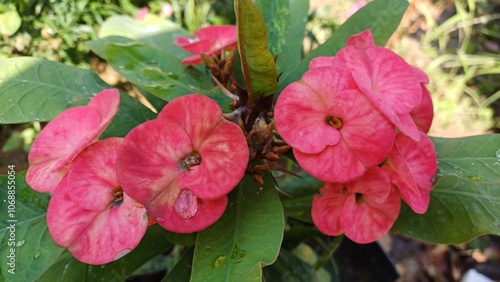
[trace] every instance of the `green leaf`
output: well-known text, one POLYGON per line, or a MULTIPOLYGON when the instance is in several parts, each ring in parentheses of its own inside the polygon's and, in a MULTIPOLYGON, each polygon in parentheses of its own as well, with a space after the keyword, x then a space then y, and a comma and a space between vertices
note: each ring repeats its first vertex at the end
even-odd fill
POLYGON ((7 36, 11 36, 15 34, 20 27, 22 22, 21 18, 17 12, 18 11, 12 10, 11 11, 7 11, 2 13, 0 13, 0 34, 7 36))
POLYGON ((0 60, 0 123, 21 123, 31 121, 49 121, 65 109, 79 105, 86 105, 92 96, 104 89, 111 88, 105 83, 93 72, 68 66, 61 63, 26 57, 0 60))
POLYGON ((338 50, 345 46, 345 43, 350 36, 361 32, 367 29, 371 30, 376 44, 383 46, 394 32, 398 26, 404 13, 409 5, 407 0, 374 0, 366 5, 347 20, 344 24, 339 27, 327 41, 313 51, 295 68, 287 72, 286 69, 281 77, 278 92, 280 92, 289 84, 294 81, 299 80, 302 75, 308 70, 309 62, 314 58, 320 56, 334 56, 338 50))
POLYGON ((268 42, 266 26, 262 15, 256 5, 250 0, 235 0, 235 10, 238 28, 238 47, 241 58, 242 69, 246 84, 247 89, 253 99, 256 100, 262 95, 267 96, 272 94, 277 90, 278 86, 277 79, 278 75, 273 57, 268 49, 268 42))
POLYGON ((256 0, 255 2, 264 17, 268 33, 269 49, 270 53, 274 55, 278 55, 277 66, 278 72, 291 70, 299 64, 302 58, 302 48, 305 31, 305 26, 307 22, 309 7, 309 0, 256 0))
POLYGON ((266 281, 270 281, 277 282, 275 281, 292 282, 303 282, 318 281, 315 269, 310 265, 293 254, 287 251, 282 249, 279 254, 279 256, 275 263, 272 265, 264 268, 264 276, 266 281))
POLYGON ((194 248, 191 247, 184 253, 180 259, 175 265, 167 274, 162 280, 162 282, 175 282, 190 281, 192 262, 193 260, 194 248))
POLYGON ((173 44, 174 38, 182 36, 189 36, 188 32, 179 25, 169 21, 164 20, 151 22, 138 22, 130 17, 121 15, 108 17, 99 31, 99 37, 100 39, 87 42, 93 45, 92 49, 96 48, 96 45, 103 44, 107 42, 108 37, 123 37, 135 40, 159 49, 172 55, 180 59, 186 58, 189 54, 179 47, 173 44))
POLYGON ((494 134, 455 139, 433 138, 437 153, 439 166, 434 188, 431 192, 430 206, 425 214, 419 215, 413 213, 409 207, 404 204, 398 219, 393 227, 392 231, 433 243, 456 244, 465 242, 484 234, 493 234, 500 235, 500 172, 500 160, 499 156, 500 142, 500 135, 492 135, 494 134))
POLYGON ((206 95, 218 102, 224 111, 228 109, 229 99, 223 95, 219 89, 212 84, 209 74, 192 67, 187 67, 182 64, 180 59, 155 47, 134 40, 121 37, 111 37, 106 39, 105 45, 89 42, 89 46, 99 55, 108 60, 111 66, 124 77, 131 82, 164 100, 169 101, 177 97, 193 93, 197 93, 206 95))
POLYGON ((283 236, 284 224, 283 211, 270 174, 266 173, 264 185, 261 186, 252 181, 250 177, 246 176, 239 185, 229 196, 229 203, 226 211, 219 221, 207 229, 199 232, 195 248, 191 281, 261 281, 262 277, 261 267, 273 263, 278 255, 283 236))
POLYGON ((144 237, 141 241, 137 248, 119 260, 103 265, 97 266, 81 263, 72 256, 70 252, 65 251, 38 280, 42 282, 63 281, 123 281, 137 269, 149 260, 173 247, 167 240, 165 236, 165 230, 157 225, 149 227, 144 237))
POLYGON ((14 180, 12 175, 4 175, 0 176, 0 198, 1 196, 0 233, 1 240, 0 255, 2 262, 0 281, 33 281, 40 277, 64 251, 64 249, 56 245, 51 238, 47 228, 45 217, 47 207, 50 196, 33 191, 25 182, 25 173, 16 173, 14 180), (4 262, 11 262, 9 256, 14 256, 13 266, 15 267, 15 274, 7 272, 12 268, 4 262), (15 199, 8 197, 15 191, 15 199))

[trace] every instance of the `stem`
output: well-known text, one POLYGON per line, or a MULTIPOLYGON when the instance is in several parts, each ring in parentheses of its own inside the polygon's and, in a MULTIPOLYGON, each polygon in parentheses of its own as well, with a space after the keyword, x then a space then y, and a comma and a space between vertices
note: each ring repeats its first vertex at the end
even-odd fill
POLYGON ((333 240, 326 246, 324 251, 321 256, 316 263, 314 267, 317 270, 324 266, 324 265, 330 258, 340 244, 340 243, 344 236, 340 235, 333 238, 333 240))

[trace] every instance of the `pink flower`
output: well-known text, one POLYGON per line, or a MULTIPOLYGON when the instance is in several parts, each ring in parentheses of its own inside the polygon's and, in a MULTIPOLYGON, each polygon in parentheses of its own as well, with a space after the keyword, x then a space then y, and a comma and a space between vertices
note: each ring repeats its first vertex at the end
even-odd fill
POLYGON ((144 7, 142 8, 137 12, 136 16, 136 20, 139 21, 144 21, 149 12, 149 8, 148 7, 144 7))
POLYGON ((49 231, 52 237, 57 244, 69 250, 75 258, 85 263, 94 264, 104 264, 119 259, 135 248, 144 235, 148 225, 148 217, 145 208, 125 194, 121 188, 116 176, 116 159, 119 147, 123 143, 123 138, 108 138, 89 145, 76 156, 69 172, 62 180, 55 191, 49 203, 47 214, 47 222, 49 231))
POLYGON ((355 242, 362 244, 372 242, 379 239, 388 232, 397 218, 400 210, 401 201, 397 190, 392 186, 386 173, 378 167, 372 167, 359 179, 353 182, 343 184, 333 183, 327 183, 320 189, 321 195, 316 195, 313 200, 311 215, 314 223, 319 230, 325 234, 331 236, 337 236, 344 233, 349 238, 355 242))
POLYGON ((237 125, 224 119, 220 108, 214 101, 203 95, 191 94, 173 100, 165 106, 156 119, 142 124, 132 130, 126 137, 118 158, 118 177, 125 192, 140 203, 144 204, 148 211, 157 221, 159 225, 172 232, 189 233, 204 229, 220 218, 227 205, 227 194, 242 180, 249 158, 249 152, 245 136, 237 125))
POLYGON ((422 94, 422 99, 420 104, 411 110, 410 114, 419 130, 427 134, 431 126, 434 114, 432 98, 430 94, 425 85, 429 82, 429 80, 426 74, 418 68, 413 68, 421 84, 422 94))
POLYGON ((359 90, 351 75, 350 71, 337 67, 318 67, 307 71, 300 80, 287 86, 278 98, 275 108, 275 124, 280 135, 293 149, 294 154, 301 167, 315 177, 327 182, 348 182, 360 177, 365 173, 368 168, 380 164, 388 155, 393 145, 395 133, 395 128, 370 102, 359 90))
POLYGON ((437 159, 432 140, 421 131, 420 142, 417 142, 401 134, 396 135, 395 145, 384 164, 383 168, 388 172, 392 182, 398 189, 404 201, 417 213, 421 214, 425 213, 428 207, 430 199, 430 191, 432 188, 432 180, 436 173, 437 169, 437 159))
POLYGON ((52 192, 67 172, 74 157, 84 148, 91 143, 96 142, 101 134, 109 124, 117 113, 120 99, 118 90, 114 89, 108 89, 100 92, 91 100, 87 106, 79 106, 68 109, 64 111, 51 121, 41 132, 32 145, 28 158, 30 165, 27 172, 26 179, 27 183, 35 190, 39 192, 52 192))
POLYGON ((406 135, 418 141, 419 135, 418 130, 409 113, 412 109, 420 104, 422 97, 422 90, 419 82, 412 67, 405 62, 402 58, 390 50, 379 46, 375 46, 370 29, 361 33, 350 37, 344 47, 332 58, 319 57, 311 62, 311 67, 328 65, 345 67, 352 71, 352 75, 354 80, 361 91, 374 105, 383 114, 402 132, 406 135))
POLYGON ((196 55, 183 59, 182 63, 186 65, 198 65, 204 63, 201 54, 205 54, 208 56, 215 54, 220 54, 222 50, 234 50, 237 46, 237 30, 236 26, 230 25, 220 25, 218 26, 212 26, 200 29, 195 32, 193 37, 179 37, 174 40, 174 44, 181 47, 186 51, 196 55))

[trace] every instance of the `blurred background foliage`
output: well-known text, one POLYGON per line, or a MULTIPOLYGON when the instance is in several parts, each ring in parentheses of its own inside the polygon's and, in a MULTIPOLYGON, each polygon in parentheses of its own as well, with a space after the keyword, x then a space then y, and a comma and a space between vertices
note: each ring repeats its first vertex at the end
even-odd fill
MULTIPOLYGON (((433 98, 435 110, 435 119, 429 135, 444 137, 455 137, 495 132, 500 132, 500 0, 410 0, 410 6, 398 30, 387 45, 411 64, 424 70, 430 77, 429 89, 433 98)), ((140 21, 147 14, 178 23, 190 32, 207 25, 235 23, 233 0, 121 0, 20 0, 8 1, 0 0, 0 59, 21 56, 32 56, 57 61, 84 68, 93 68, 106 82, 129 91, 126 81, 95 55, 91 53, 86 41, 98 38, 99 28, 106 19, 114 15, 127 15, 140 21)), ((381 241, 403 275, 400 281, 457 281, 465 269, 480 265, 488 268, 488 262, 497 261, 491 268, 497 269, 500 258, 500 240, 496 237, 481 237, 460 246, 432 246, 400 237, 391 237, 390 242, 381 241)), ((325 41, 343 22, 366 2, 361 0, 310 0, 311 7, 304 42, 304 55, 325 41)), ((18 171, 27 169, 27 153, 34 138, 44 125, 36 122, 22 125, 0 125, 0 174, 5 174, 7 165, 15 164, 18 171)), ((179 252, 173 252, 173 256, 167 256, 171 260, 178 260, 179 252)), ((500 275, 498 271, 492 275, 500 275)))

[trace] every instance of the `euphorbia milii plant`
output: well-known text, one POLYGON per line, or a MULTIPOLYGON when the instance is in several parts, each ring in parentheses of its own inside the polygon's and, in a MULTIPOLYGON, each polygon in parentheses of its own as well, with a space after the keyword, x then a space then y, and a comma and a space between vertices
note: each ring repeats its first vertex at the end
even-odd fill
MULTIPOLYGON (((277 280, 300 268, 306 280, 315 280, 323 265, 328 263, 342 235, 359 244, 371 244, 392 231, 434 243, 462 243, 484 233, 499 233, 495 223, 498 186, 498 138, 445 139, 428 137, 434 115, 429 76, 383 45, 396 28, 398 16, 402 16, 408 0, 372 0, 364 6, 323 45, 309 52, 302 47, 308 14, 306 2, 235 0, 236 25, 205 26, 190 35, 178 25, 150 24, 150 20, 118 19, 128 30, 115 34, 116 22, 102 34, 116 35, 88 42, 90 47, 128 81, 126 85, 144 95, 135 100, 109 87, 92 72, 28 58, 12 59, 1 66, 8 70, 0 73, 0 120, 15 123, 37 120, 48 121, 31 147, 26 181, 32 189, 44 194, 24 190, 23 174, 10 175, 0 192, 7 192, 10 224, 17 224, 12 232, 7 225, 1 256, 12 247, 20 268, 30 265, 19 279, 30 281, 55 279, 72 280, 83 277, 107 281, 112 276, 125 281, 140 265, 151 266, 150 259, 177 263, 167 269, 167 281, 231 281, 239 279, 277 280), (312 251, 320 258, 314 267, 294 257, 298 249, 313 242, 312 251), (11 100, 28 101, 34 97, 41 102, 35 105, 12 104, 11 100), (107 265, 102 267, 80 267, 76 259, 86 264, 107 265), (74 106, 83 99, 90 99, 88 106, 74 106), (262 15, 257 6, 269 8, 262 15), (353 24, 363 32, 355 34, 353 24), (459 223, 461 232, 452 232, 459 223), (21 87, 30 83, 38 87, 21 87), (37 223, 46 218, 47 225, 37 223), (67 276, 76 272, 80 277, 67 276)), ((176 20, 188 17, 174 6, 176 20)), ((337 273, 326 271, 333 282, 337 273)), ((8 275, 2 266, 0 277, 8 275)))

